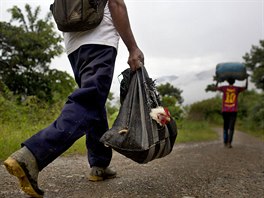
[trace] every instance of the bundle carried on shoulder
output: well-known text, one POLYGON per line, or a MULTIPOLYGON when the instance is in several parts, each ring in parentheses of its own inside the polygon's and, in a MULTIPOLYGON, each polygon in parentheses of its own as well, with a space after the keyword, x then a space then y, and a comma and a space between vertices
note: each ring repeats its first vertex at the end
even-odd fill
POLYGON ((227 62, 225 63, 220 63, 216 65, 216 79, 218 82, 222 82, 229 79, 240 80, 245 80, 248 76, 245 65, 243 63, 233 62, 227 62))
POLYGON ((175 142, 177 134, 177 130, 176 123, 170 115, 167 109, 160 106, 160 102, 153 81, 148 76, 146 69, 143 66, 134 73, 133 74, 129 68, 123 72, 123 79, 121 83, 121 105, 119 113, 111 129, 109 130, 102 136, 100 141, 106 145, 112 147, 114 150, 138 163, 146 163, 155 159, 163 157, 167 155, 171 152, 175 142))

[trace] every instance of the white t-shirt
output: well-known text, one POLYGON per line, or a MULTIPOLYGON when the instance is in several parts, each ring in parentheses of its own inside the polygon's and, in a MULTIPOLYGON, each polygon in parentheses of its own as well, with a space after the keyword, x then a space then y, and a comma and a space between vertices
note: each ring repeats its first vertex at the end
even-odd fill
POLYGON ((119 35, 113 24, 111 14, 108 7, 108 3, 107 3, 104 10, 104 16, 102 22, 94 29, 86 31, 80 32, 63 32, 65 45, 66 52, 68 55, 73 52, 81 46, 87 44, 97 44, 111 46, 117 48, 118 46, 120 36, 119 35))

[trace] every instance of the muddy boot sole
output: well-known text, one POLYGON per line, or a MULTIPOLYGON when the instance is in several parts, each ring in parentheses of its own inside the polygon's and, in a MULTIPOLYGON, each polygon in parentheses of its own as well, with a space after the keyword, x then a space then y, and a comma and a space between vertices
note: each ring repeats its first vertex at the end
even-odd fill
POLYGON ((116 175, 110 176, 103 176, 105 177, 100 176, 96 176, 90 175, 88 178, 89 181, 96 182, 102 181, 106 179, 111 179, 116 178, 116 175))
POLYGON ((20 185, 21 188, 24 192, 32 197, 38 198, 42 198, 43 196, 43 194, 41 194, 37 193, 35 189, 33 187, 27 175, 23 169, 18 162, 14 159, 10 157, 8 159, 4 161, 4 164, 7 170, 10 174, 15 176, 18 178, 20 185))
POLYGON ((115 174, 117 173, 109 168, 92 167, 90 175, 88 176, 88 180, 91 181, 95 182, 102 181, 106 179, 111 179, 115 178, 117 174, 115 174))
POLYGON ((89 181, 96 182, 102 181, 105 179, 103 177, 97 176, 89 176, 88 179, 89 181))

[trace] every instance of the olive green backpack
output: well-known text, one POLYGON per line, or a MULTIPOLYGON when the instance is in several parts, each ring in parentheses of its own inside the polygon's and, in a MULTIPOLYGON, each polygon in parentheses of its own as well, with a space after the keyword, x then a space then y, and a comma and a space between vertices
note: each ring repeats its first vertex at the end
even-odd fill
POLYGON ((76 32, 89 30, 94 28, 100 24, 103 18, 104 14, 104 9, 107 2, 107 0, 54 0, 54 3, 50 5, 50 9, 52 13, 56 23, 59 30, 65 32, 76 32))

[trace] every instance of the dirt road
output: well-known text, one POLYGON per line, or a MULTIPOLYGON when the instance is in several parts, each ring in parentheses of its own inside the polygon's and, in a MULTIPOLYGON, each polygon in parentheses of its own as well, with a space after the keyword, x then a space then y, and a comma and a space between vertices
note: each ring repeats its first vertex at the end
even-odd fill
MULTIPOLYGON (((40 187, 45 191, 45 198, 142 198, 146 197, 155 198, 203 198, 207 197, 236 198, 264 198, 264 143, 254 138, 242 133, 236 131, 232 149, 224 148, 222 144, 221 138, 217 141, 204 143, 176 144, 174 149, 170 155, 164 158, 156 160, 144 165, 140 165, 124 157, 117 153, 114 154, 111 166, 115 168, 118 172, 118 177, 114 179, 96 183, 90 182, 86 178, 89 172, 89 168, 87 168, 87 161, 85 156, 60 157, 53 162, 40 173, 39 180, 40 187)), ((0 172, 0 198, 23 198, 28 197, 19 190, 16 178, 9 176, 1 163, 0 172)), ((220 129, 216 129, 219 133, 220 129)))

